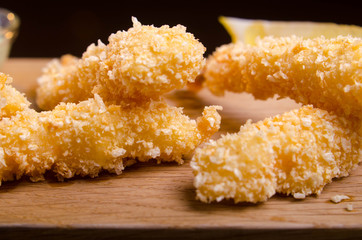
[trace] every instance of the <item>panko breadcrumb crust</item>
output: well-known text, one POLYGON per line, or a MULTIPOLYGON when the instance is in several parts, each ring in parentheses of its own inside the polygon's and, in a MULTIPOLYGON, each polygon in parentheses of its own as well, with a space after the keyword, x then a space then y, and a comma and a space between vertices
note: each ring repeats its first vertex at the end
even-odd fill
POLYGON ((193 120, 184 115, 181 108, 169 106, 163 98, 162 94, 184 86, 195 79, 205 62, 203 55, 205 48, 192 34, 186 32, 186 28, 180 25, 171 28, 165 25, 159 28, 142 25, 133 17, 133 27, 126 31, 120 31, 110 36, 108 46, 99 41, 97 46, 92 43, 80 59, 70 55, 65 55, 60 60, 54 60, 48 64, 38 81, 40 85, 37 90, 37 102, 42 109, 54 109, 39 113, 29 108, 29 103, 24 96, 7 84, 10 78, 4 74, 0 75, 0 182, 17 179, 25 175, 33 181, 43 180, 45 171, 54 171, 59 179, 70 178, 77 175, 95 177, 103 170, 120 174, 124 168, 138 161, 144 162, 153 159, 162 162, 174 161, 181 164, 184 156, 190 155, 198 145, 207 140, 219 129, 221 119, 217 111, 222 107, 214 106, 204 107, 203 116, 193 120))
POLYGON ((78 102, 92 97, 96 93, 108 104, 127 104, 131 102, 149 101, 149 99, 158 100, 159 96, 172 90, 182 88, 189 82, 193 82, 204 66, 205 62, 203 55, 206 49, 191 33, 186 32, 186 27, 179 25, 172 27, 165 25, 158 28, 153 26, 141 25, 136 18, 132 18, 133 26, 127 31, 119 31, 109 37, 107 46, 98 40, 98 45, 93 44, 89 46, 80 59, 70 55, 63 56, 60 60, 56 59, 50 62, 43 70, 43 74, 38 80, 39 86, 37 90, 37 103, 40 108, 46 110, 53 109, 59 102, 78 102))
POLYGON ((226 199, 232 199, 236 202, 261 202, 265 201, 276 193, 292 195, 296 198, 303 198, 308 195, 321 193, 324 186, 334 178, 348 176, 349 172, 362 161, 361 136, 357 133, 360 128, 360 120, 353 121, 310 106, 303 106, 302 108, 254 123, 248 122, 241 128, 239 133, 225 135, 216 141, 211 140, 205 147, 196 151, 191 163, 195 175, 194 184, 197 189, 197 198, 204 202, 219 201, 226 199))
POLYGON ((264 100, 276 96, 281 98, 288 97, 301 104, 311 104, 316 107, 347 116, 356 117, 362 120, 362 39, 348 36, 340 36, 336 38, 328 39, 322 37, 311 39, 304 39, 300 37, 294 36, 290 37, 267 37, 256 40, 256 46, 246 45, 240 42, 221 46, 208 58, 204 71, 205 84, 215 95, 223 95, 225 91, 252 93, 255 98, 264 100))
MULTIPOLYGON (((76 175, 95 177, 102 169, 119 175, 125 167, 137 161, 144 162, 154 158, 159 162, 165 162, 174 161, 182 164, 182 157, 193 152, 198 145, 209 138, 219 129, 221 119, 216 110, 221 107, 211 106, 204 109, 203 116, 193 120, 183 114, 181 108, 173 107, 162 101, 151 101, 143 103, 131 103, 127 106, 106 105, 97 93, 93 98, 77 103, 61 103, 51 111, 44 111, 39 113, 29 108, 16 112, 11 116, 3 117, 0 123, 0 182, 17 179, 25 175, 33 181, 43 180, 45 171, 51 170, 56 173, 59 179, 70 178, 76 175)), ((0 98, 2 102, 6 102, 7 88, 2 81, 0 89, 0 98)), ((4 105, 0 112, 8 107, 4 105)))
POLYGON ((310 105, 253 124, 249 122, 240 128, 240 133, 222 136, 218 141, 212 141, 202 149, 198 149, 191 162, 195 177, 194 184, 197 189, 197 198, 204 202, 219 201, 232 198, 236 202, 264 202, 276 193, 280 193, 301 199, 311 194, 320 194, 324 186, 334 178, 348 176, 349 172, 362 161, 361 139, 362 135, 362 39, 348 36, 341 36, 331 39, 322 38, 306 39, 294 36, 280 38, 268 37, 258 39, 255 46, 233 43, 221 46, 208 59, 203 73, 204 83, 215 95, 223 95, 225 91, 252 93, 256 99, 267 99, 276 95, 280 98, 289 97, 299 103, 310 105))

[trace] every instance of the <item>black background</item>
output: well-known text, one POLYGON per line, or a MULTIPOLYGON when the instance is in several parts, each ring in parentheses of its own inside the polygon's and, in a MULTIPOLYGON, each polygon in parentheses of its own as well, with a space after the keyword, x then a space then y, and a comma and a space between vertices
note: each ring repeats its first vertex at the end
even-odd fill
POLYGON ((0 0, 0 7, 14 11, 21 19, 20 31, 11 52, 11 57, 58 57, 67 52, 80 57, 88 45, 95 42, 99 39, 106 43, 109 35, 119 30, 126 30, 132 26, 131 17, 135 15, 142 24, 159 26, 166 24, 172 26, 179 24, 186 26, 188 31, 194 34, 207 48, 206 55, 210 54, 217 46, 230 42, 230 38, 217 19, 221 15, 253 19, 288 20, 330 22, 349 24, 362 25, 362 9, 358 1, 267 1, 260 0, 238 1, 221 0, 217 1, 170 1, 96 1, 71 1, 67 0, 59 1, 42 1, 36 0, 30 1, 0 0))

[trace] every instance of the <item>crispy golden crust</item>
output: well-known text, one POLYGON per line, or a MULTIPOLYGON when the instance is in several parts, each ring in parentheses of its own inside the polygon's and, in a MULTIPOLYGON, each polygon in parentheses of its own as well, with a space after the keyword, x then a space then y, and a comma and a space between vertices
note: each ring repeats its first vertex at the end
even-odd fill
POLYGON ((6 83, 12 83, 12 78, 7 75, 3 73, 0 73, 0 120, 5 117, 10 117, 14 115, 19 111, 23 111, 24 109, 28 109, 30 105, 30 103, 24 96, 24 95, 19 92, 11 86, 6 83))
POLYGON ((132 104, 126 107, 112 105, 106 106, 99 96, 95 94, 95 98, 80 102, 79 104, 63 103, 57 106, 54 110, 38 113, 29 109, 19 112, 11 118, 4 118, 0 123, 0 182, 19 178, 24 175, 29 176, 32 181, 42 180, 44 173, 48 170, 54 171, 60 179, 65 178, 70 178, 76 175, 95 177, 103 169, 120 174, 125 167, 137 161, 147 161, 154 158, 160 161, 175 161, 181 164, 183 155, 191 153, 200 143, 206 140, 220 128, 220 117, 213 106, 204 109, 203 116, 196 120, 192 120, 183 114, 181 109, 167 105, 164 101, 152 101, 142 104, 132 104))
POLYGON ((245 92, 251 93, 258 99, 266 99, 277 95, 281 97, 289 97, 302 104, 311 104, 316 107, 341 114, 362 119, 362 42, 360 38, 345 37, 341 36, 333 39, 318 38, 312 39, 304 39, 297 37, 289 37, 279 38, 267 37, 256 42, 256 46, 246 46, 241 43, 230 44, 219 47, 208 60, 204 72, 205 84, 215 95, 223 95, 224 91, 245 92))
POLYGON ((240 128, 240 133, 224 136, 217 141, 213 141, 204 148, 197 151, 192 161, 198 198, 203 202, 220 201, 224 199, 232 199, 236 202, 246 201, 255 203, 265 201, 276 193, 291 195, 296 198, 302 198, 311 194, 319 194, 325 185, 337 177, 346 176, 362 159, 361 145, 362 141, 361 115, 362 105, 362 39, 341 36, 334 39, 319 38, 306 40, 296 37, 274 38, 269 37, 257 41, 256 46, 246 46, 241 43, 229 44, 219 48, 208 58, 204 72, 204 83, 215 95, 223 95, 225 91, 252 93, 256 99, 267 99, 275 96, 291 98, 302 104, 313 104, 314 108, 310 105, 254 124, 248 123, 240 128))
POLYGON ((361 146, 362 142, 361 136, 356 133, 360 126, 360 120, 353 121, 337 116, 311 106, 304 106, 298 110, 294 110, 253 124, 249 122, 241 128, 239 133, 226 135, 216 141, 211 141, 203 148, 196 151, 191 163, 195 177, 194 183, 197 190, 197 198, 204 202, 219 201, 223 199, 232 199, 236 202, 246 201, 255 203, 265 201, 276 193, 290 194, 297 198, 302 198, 311 194, 319 194, 325 185, 336 177, 348 176, 349 172, 362 160, 361 146))
POLYGON ((166 25, 159 28, 151 26, 142 25, 133 17, 133 27, 126 31, 120 31, 109 36, 109 44, 105 45, 99 41, 97 46, 92 43, 80 59, 67 55, 58 60, 53 60, 44 68, 42 76, 38 79, 39 85, 37 92, 37 103, 41 109, 51 109, 61 102, 77 102, 88 99, 96 92, 108 104, 126 104, 133 102, 147 101, 151 99, 157 100, 159 96, 174 89, 182 88, 188 82, 193 82, 205 62, 203 56, 206 48, 191 34, 186 32, 186 28, 180 25, 171 28, 166 25))
MULTIPOLYGON (((38 113, 27 108, 14 112, 11 118, 4 118, 0 123, 0 167, 0 182, 17 178, 25 175, 34 181, 43 179, 44 173, 49 170, 55 172, 60 179, 72 177, 76 175, 96 177, 102 169, 120 174, 125 167, 137 161, 147 161, 155 158, 158 162, 167 161, 183 162, 182 157, 193 152, 197 146, 211 137, 220 128, 220 117, 216 110, 222 108, 215 106, 205 107, 202 117, 192 120, 183 114, 181 108, 171 107, 162 99, 162 94, 185 85, 195 79, 204 64, 203 54, 206 48, 180 25, 174 27, 164 26, 157 28, 150 26, 143 26, 134 18, 134 26, 127 31, 112 34, 109 38, 109 44, 105 45, 99 41, 97 46, 92 43, 80 59, 70 55, 65 55, 59 60, 53 60, 48 64, 39 80, 39 87, 37 91, 37 102, 40 108, 54 110, 38 113)), ((14 90, 14 96, 18 93, 14 90)))

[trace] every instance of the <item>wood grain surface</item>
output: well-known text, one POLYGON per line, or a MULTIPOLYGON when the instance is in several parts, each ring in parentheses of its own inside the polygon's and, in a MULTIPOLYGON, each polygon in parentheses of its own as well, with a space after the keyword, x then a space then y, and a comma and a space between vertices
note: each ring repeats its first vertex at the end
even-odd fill
MULTIPOLYGON (((10 238, 15 239, 38 238, 56 239, 111 239, 116 237, 130 239, 236 239, 242 237, 246 239, 302 239, 306 238, 323 239, 362 239, 362 171, 361 166, 354 170, 349 177, 336 180, 326 186, 321 195, 308 197, 304 200, 296 200, 291 197, 278 195, 261 204, 234 204, 230 200, 219 203, 205 204, 195 200, 195 190, 193 186, 193 175, 187 159, 183 165, 147 163, 133 165, 124 171, 120 176, 104 173, 98 178, 77 178, 58 183, 53 176, 49 175, 46 181, 33 183, 27 179, 11 182, 5 182, 0 188, 0 239, 10 238), (330 198, 338 193, 350 196, 350 200, 335 204, 330 202, 330 198), (353 204, 353 211, 346 211, 347 204, 353 204)), ((184 107, 184 113, 194 118, 200 115, 204 105, 223 105, 221 131, 214 138, 229 132, 236 132, 247 119, 259 120, 300 106, 289 100, 257 101, 247 94, 228 94, 223 98, 214 97, 206 89, 196 94, 183 89, 167 95, 168 101, 172 104, 184 107)), ((21 58, 8 60, 0 71, 10 74, 14 79, 13 85, 28 96, 30 100, 34 100, 37 77, 41 74, 41 69, 49 59, 25 59, 21 58)))

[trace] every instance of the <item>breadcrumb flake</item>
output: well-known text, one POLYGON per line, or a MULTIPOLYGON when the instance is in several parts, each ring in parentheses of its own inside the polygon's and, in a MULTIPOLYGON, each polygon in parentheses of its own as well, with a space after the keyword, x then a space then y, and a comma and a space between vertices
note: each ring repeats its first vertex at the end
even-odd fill
POLYGON ((346 210, 349 211, 353 211, 353 204, 352 203, 348 203, 346 207, 346 210))
POLYGON ((337 195, 332 196, 330 199, 331 202, 335 203, 339 203, 343 201, 343 200, 347 200, 351 198, 345 195, 341 195, 337 194, 337 195))

